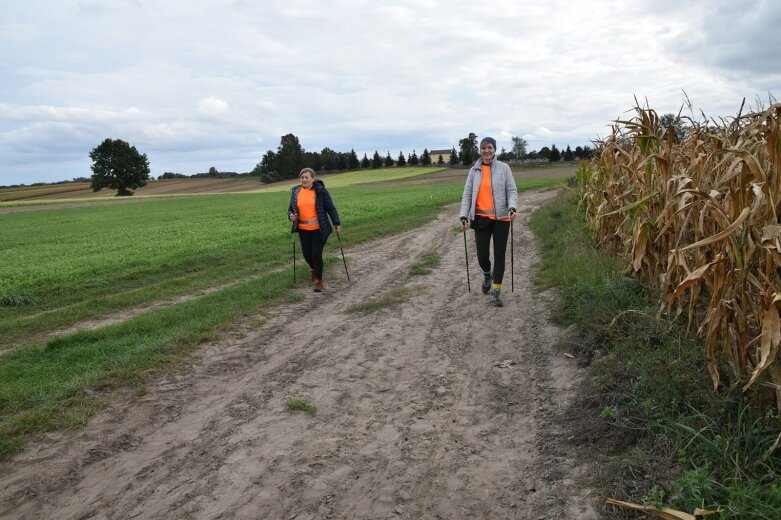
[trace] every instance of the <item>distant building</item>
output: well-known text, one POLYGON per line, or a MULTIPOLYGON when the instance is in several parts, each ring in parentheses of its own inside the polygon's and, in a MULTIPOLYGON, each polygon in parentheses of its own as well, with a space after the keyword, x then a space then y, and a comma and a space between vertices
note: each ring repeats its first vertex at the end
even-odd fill
POLYGON ((448 164, 451 156, 452 149, 442 149, 438 150, 431 150, 429 153, 433 164, 438 164, 440 154, 442 157, 442 161, 444 164, 448 164))

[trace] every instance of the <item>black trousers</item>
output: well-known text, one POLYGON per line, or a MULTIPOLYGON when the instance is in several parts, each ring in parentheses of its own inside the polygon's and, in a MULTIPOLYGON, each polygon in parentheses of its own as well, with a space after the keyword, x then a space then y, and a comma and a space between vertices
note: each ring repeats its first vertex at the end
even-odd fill
POLYGON ((474 230, 478 260, 479 265, 484 272, 491 271, 490 250, 490 242, 493 237, 494 264, 492 274, 492 282, 501 285, 505 269, 505 260, 507 244, 510 230, 510 222, 490 220, 484 229, 474 230))
POLYGON ((323 271, 323 250, 327 240, 322 239, 319 230, 310 231, 298 230, 302 252, 305 259, 310 268, 314 270, 315 278, 322 279, 323 271))

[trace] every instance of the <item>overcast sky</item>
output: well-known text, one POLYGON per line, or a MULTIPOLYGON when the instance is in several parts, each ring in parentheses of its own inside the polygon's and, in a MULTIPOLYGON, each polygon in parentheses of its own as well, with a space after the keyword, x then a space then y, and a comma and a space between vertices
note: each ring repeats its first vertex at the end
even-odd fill
POLYGON ((215 167, 221 171, 249 171, 287 132, 297 135, 304 149, 392 153, 451 148, 470 132, 496 137, 499 147, 511 148, 511 135, 524 137, 532 149, 583 145, 609 132, 610 123, 633 107, 635 95, 660 113, 678 112, 686 91, 696 110, 711 116, 735 116, 743 98, 756 107, 757 97, 767 105, 769 92, 781 98, 781 1, 676 0, 638 1, 436 1, 286 0, 281 2, 238 0, 183 1, 113 0, 0 0, 0 184, 47 182, 91 175, 88 152, 107 137, 126 140, 148 155, 153 177, 169 171, 191 174, 215 167))

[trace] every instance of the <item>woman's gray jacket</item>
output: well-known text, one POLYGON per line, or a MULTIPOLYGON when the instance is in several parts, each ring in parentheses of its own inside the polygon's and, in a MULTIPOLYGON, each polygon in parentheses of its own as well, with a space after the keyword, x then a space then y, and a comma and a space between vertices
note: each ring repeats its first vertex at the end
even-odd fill
MULTIPOLYGON (((492 193, 497 219, 509 217, 509 208, 517 209, 517 188, 510 167, 504 162, 495 159, 490 162, 491 167, 492 193)), ((482 178, 482 157, 475 164, 469 171, 464 189, 459 216, 475 219, 475 211, 476 201, 482 178)))

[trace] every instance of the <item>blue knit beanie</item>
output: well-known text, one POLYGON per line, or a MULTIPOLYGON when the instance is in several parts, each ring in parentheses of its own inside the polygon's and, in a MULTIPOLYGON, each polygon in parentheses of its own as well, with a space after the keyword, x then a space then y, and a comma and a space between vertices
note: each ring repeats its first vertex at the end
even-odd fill
POLYGON ((484 142, 486 142, 491 143, 495 151, 496 149, 496 141, 494 138, 490 137, 485 137, 481 140, 480 145, 481 147, 484 142))

